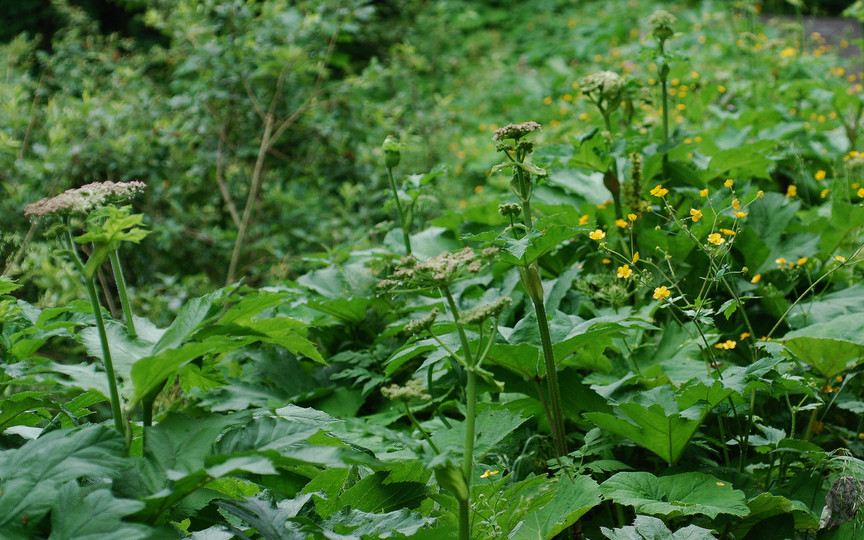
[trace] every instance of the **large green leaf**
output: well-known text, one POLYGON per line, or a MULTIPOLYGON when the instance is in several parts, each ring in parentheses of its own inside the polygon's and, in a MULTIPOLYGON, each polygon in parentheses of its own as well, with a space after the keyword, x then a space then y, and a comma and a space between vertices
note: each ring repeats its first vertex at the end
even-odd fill
POLYGON ((854 313, 837 317, 828 322, 814 324, 798 330, 787 333, 781 341, 791 353, 814 368, 827 379, 832 379, 838 375, 861 364, 864 360, 864 313, 854 313))
MULTIPOLYGON (((520 415, 498 405, 488 405, 478 410, 475 421, 475 437, 474 454, 476 462, 481 462, 488 452, 503 439, 527 420, 520 415)), ((465 429, 464 422, 451 422, 452 426, 450 429, 438 429, 432 433, 431 438, 438 448, 443 449, 450 447, 457 448, 462 448, 464 444, 464 437, 465 429)))
POLYGON ((261 497, 247 497, 240 501, 221 501, 217 503, 221 509, 239 518, 256 529, 259 535, 266 540, 298 540, 305 537, 294 523, 289 522, 289 518, 294 518, 300 514, 307 515, 312 513, 310 500, 314 494, 302 494, 293 499, 281 501, 274 506, 270 501, 261 497))
POLYGON ((585 413, 585 417, 603 428, 628 438, 659 456, 671 465, 677 462, 685 448, 705 417, 716 405, 730 394, 732 390, 724 389, 719 382, 709 387, 702 383, 685 385, 676 396, 669 386, 662 386, 640 394, 635 401, 618 404, 617 415, 598 412, 585 413))
POLYGON ((268 501, 259 497, 249 497, 242 501, 222 501, 218 503, 222 509, 236 516, 255 529, 266 540, 297 540, 309 537, 322 538, 338 538, 344 540, 361 540, 365 538, 384 538, 399 535, 409 535, 434 522, 434 518, 427 518, 404 509, 387 513, 369 513, 346 507, 322 521, 315 513, 310 503, 313 493, 299 495, 294 499, 280 501, 275 506, 268 501))
POLYGON ((135 475, 124 484, 125 495, 142 497, 147 506, 135 515, 140 519, 155 520, 189 495, 216 479, 243 473, 253 473, 257 475, 276 475, 276 467, 303 466, 345 467, 347 462, 375 465, 375 460, 347 446, 338 439, 321 433, 331 422, 327 416, 316 415, 313 411, 297 407, 284 411, 291 418, 304 418, 304 421, 291 421, 267 410, 235 412, 229 415, 211 414, 197 419, 171 413, 161 422, 145 431, 144 457, 135 461, 135 475))
POLYGON ((335 538, 338 533, 338 538, 346 540, 362 540, 368 538, 385 538, 400 535, 408 536, 415 533, 422 528, 435 522, 435 518, 425 517, 420 514, 405 509, 384 513, 369 513, 346 507, 331 516, 321 524, 322 536, 335 538), (337 534, 326 534, 331 531, 337 534))
POLYGON ((802 302, 793 307, 789 315, 789 321, 793 328, 802 328, 808 324, 829 322, 838 317, 860 311, 864 305, 864 284, 856 284, 850 287, 822 295, 811 301, 802 302))
POLYGON ((35 409, 43 409, 55 406, 53 401, 47 397, 47 392, 25 391, 13 394, 6 399, 0 400, 0 431, 6 429, 6 427, 14 425, 34 425, 44 419, 40 415, 26 413, 35 409))
POLYGON ((554 497, 540 508, 528 514, 508 536, 508 538, 522 540, 552 538, 574 523, 582 516, 601 502, 601 493, 600 488, 590 476, 579 476, 574 479, 559 478, 552 488, 554 492, 554 497))
POLYGON ((51 513, 51 540, 92 540, 110 538, 129 540, 152 538, 155 530, 148 526, 123 521, 124 517, 133 514, 144 506, 142 502, 126 499, 119 499, 113 496, 110 489, 100 486, 82 487, 73 482, 64 485, 59 492, 51 513))
POLYGON ((750 511, 745 502, 745 496, 743 492, 733 489, 730 484, 710 475, 698 471, 659 477, 647 472, 621 472, 614 475, 599 486, 605 498, 614 500, 616 503, 635 507, 635 512, 661 516, 666 519, 671 519, 676 517, 703 514, 713 519, 720 514, 728 514, 741 517, 748 515, 750 511))
POLYGON ((413 509, 417 508, 429 496, 429 489, 424 482, 410 482, 392 481, 390 473, 386 471, 379 471, 362 479, 353 485, 341 485, 339 491, 330 494, 329 499, 316 505, 319 512, 325 518, 345 506, 366 512, 388 512, 404 508, 413 509))
POLYGON ((584 229, 565 225, 546 223, 538 220, 536 227, 520 238, 516 240, 509 236, 501 235, 497 240, 503 245, 499 255, 501 260, 514 265, 528 265, 552 250, 566 240, 572 239, 584 229))
POLYGON ((791 500, 785 497, 774 495, 770 493, 762 493, 747 502, 750 513, 742 520, 736 523, 733 532, 736 538, 742 538, 757 525, 776 516, 786 515, 790 516, 794 530, 806 529, 814 531, 819 527, 819 519, 811 513, 807 505, 800 501, 791 500))
POLYGON ((93 425, 84 428, 52 431, 16 449, 0 452, 0 531, 20 525, 24 516, 31 522, 35 523, 50 510, 57 500, 62 486, 81 477, 105 478, 115 476, 124 465, 125 443, 122 435, 112 428, 102 425, 93 425))
POLYGON ((629 330, 636 329, 650 330, 657 328, 640 319, 634 317, 615 315, 592 318, 578 323, 564 336, 555 340, 554 350, 556 361, 559 362, 588 344, 599 342, 603 344, 611 344, 612 337, 619 337, 629 330))
POLYGON ((637 515, 633 525, 611 530, 605 527, 601 527, 601 532, 610 540, 715 540, 716 538, 710 530, 694 525, 689 525, 673 532, 666 525, 662 520, 649 516, 637 515))

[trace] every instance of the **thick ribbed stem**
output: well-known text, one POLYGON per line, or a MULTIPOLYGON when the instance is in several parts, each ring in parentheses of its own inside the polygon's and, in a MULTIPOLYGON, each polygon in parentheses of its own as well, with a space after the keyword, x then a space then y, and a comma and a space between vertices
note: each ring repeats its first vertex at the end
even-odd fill
POLYGON ((476 385, 477 381, 476 367, 466 334, 462 326, 459 322, 459 311, 448 287, 444 286, 442 289, 454 318, 463 351, 463 357, 467 371, 465 431, 462 464, 462 474, 468 487, 468 498, 459 501, 459 540, 469 540, 471 536, 469 511, 470 507, 470 491, 473 474, 473 458, 475 430, 477 391, 476 385))

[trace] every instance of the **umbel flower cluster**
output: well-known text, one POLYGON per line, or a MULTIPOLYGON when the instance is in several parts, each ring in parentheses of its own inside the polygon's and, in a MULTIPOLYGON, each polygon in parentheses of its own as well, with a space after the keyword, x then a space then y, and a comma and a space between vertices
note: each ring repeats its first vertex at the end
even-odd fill
MULTIPOLYGON (((461 250, 456 252, 446 251, 425 261, 420 261, 412 256, 403 257, 391 277, 378 282, 378 289, 390 290, 396 288, 435 288, 448 285, 466 273, 476 274, 482 267, 482 261, 472 248, 466 246, 461 250)), ((482 257, 491 257, 498 249, 493 247, 484 249, 482 253, 482 257)))
POLYGON ((543 129, 539 123, 533 121, 529 121, 519 124, 508 124, 508 125, 498 129, 494 132, 492 140, 495 141, 502 141, 508 139, 517 140, 531 132, 543 129))
POLYGON ((608 101, 614 101, 619 99, 624 86, 624 79, 616 73, 611 71, 601 71, 584 77, 579 80, 579 85, 583 94, 598 94, 595 96, 604 98, 608 101))
POLYGON ((24 210, 24 216, 43 217, 49 215, 67 215, 73 213, 88 213, 109 204, 122 202, 132 198, 147 188, 145 183, 140 181, 120 182, 107 181, 88 184, 78 188, 68 190, 54 197, 41 200, 26 206, 24 210))
POLYGON ((386 398, 397 401, 409 401, 416 400, 427 401, 431 399, 431 395, 427 391, 422 381, 415 379, 407 381, 403 387, 395 384, 381 389, 382 395, 386 398))

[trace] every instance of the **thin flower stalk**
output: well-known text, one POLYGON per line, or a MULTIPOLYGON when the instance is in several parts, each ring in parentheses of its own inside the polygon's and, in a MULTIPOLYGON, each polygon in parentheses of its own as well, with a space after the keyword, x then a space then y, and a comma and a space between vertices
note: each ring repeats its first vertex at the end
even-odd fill
POLYGON ((124 275, 121 264, 119 259, 117 250, 113 250, 109 255, 111 265, 114 276, 126 326, 128 336, 133 339, 138 336, 134 324, 132 311, 124 275))

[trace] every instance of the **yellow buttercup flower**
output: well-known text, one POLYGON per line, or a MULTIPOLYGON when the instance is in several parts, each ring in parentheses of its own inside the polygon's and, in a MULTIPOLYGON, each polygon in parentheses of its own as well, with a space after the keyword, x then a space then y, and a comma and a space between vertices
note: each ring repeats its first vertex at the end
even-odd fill
POLYGON ((726 240, 718 233, 713 233, 708 236, 708 242, 718 246, 726 242, 726 240))
POLYGON ((700 196, 705 197, 707 197, 709 194, 709 190, 710 189, 706 188, 699 191, 700 196))
POLYGON ((593 240, 601 240, 606 237, 606 233, 600 229, 596 229, 596 230, 590 233, 589 234, 589 238, 593 240))
POLYGON ((838 255, 837 255, 833 257, 833 259, 841 263, 846 261, 846 258, 842 256, 838 255))
POLYGON ((481 479, 485 479, 490 477, 499 473, 501 471, 495 470, 487 470, 481 475, 481 479))
POLYGON ((692 218, 693 222, 698 222, 703 216, 703 214, 701 210, 697 209, 690 209, 690 214, 692 218))
POLYGON ((720 342, 716 344, 715 345, 716 348, 721 349, 730 350, 735 348, 737 343, 733 340, 727 340, 724 342, 720 342))
POLYGON ((806 264, 807 260, 808 262, 808 257, 802 257, 797 260, 796 264, 800 266, 806 264))
POLYGON ((628 222, 624 219, 618 218, 615 222, 618 227, 621 228, 625 228, 628 226, 628 222))
POLYGON ((864 198, 864 188, 859 188, 857 192, 858 197, 860 198, 864 198))
POLYGON ((787 191, 785 197, 789 198, 793 197, 797 195, 797 186, 793 184, 793 185, 788 186, 787 191))
POLYGON ((783 266, 788 262, 785 258, 781 257, 776 259, 775 258, 775 263, 779 265, 779 266, 783 266))
POLYGON ((740 200, 736 198, 734 198, 731 203, 732 207, 736 210, 741 210, 741 207, 740 200))
POLYGON ((826 188, 820 194, 820 198, 826 198, 829 193, 830 193, 830 189, 826 188))
POLYGON ((657 197, 664 197, 667 193, 668 195, 668 189, 663 188, 661 184, 656 185, 650 192, 650 194, 657 197))
POLYGON ((662 286, 654 289, 653 298, 659 300, 665 299, 671 295, 671 293, 666 286, 662 286))
POLYGON ((636 251, 633 256, 631 263, 635 265, 640 259, 640 256, 638 251, 636 251))
POLYGON ((761 278, 761 274, 757 274, 751 278, 750 282, 753 284, 755 284, 759 282, 761 278))
POLYGON ((737 218, 743 218, 747 216, 748 214, 748 212, 741 212, 735 211, 734 214, 737 218))
POLYGON ((625 265, 618 267, 617 277, 625 279, 629 278, 633 272, 629 265, 625 264, 625 265))
POLYGON ((756 197, 761 199, 764 198, 764 191, 760 190, 759 190, 756 195, 756 197))
POLYGON ((723 235, 730 236, 737 234, 735 232, 735 231, 729 229, 721 228, 720 231, 723 235))
POLYGON ((741 338, 738 340, 742 341, 751 336, 752 335, 748 332, 744 332, 740 334, 739 338, 741 338))
POLYGON ((730 178, 731 179, 727 179, 724 183, 724 186, 730 188, 733 186, 734 182, 734 180, 730 178))
POLYGON ((629 221, 631 221, 631 222, 636 220, 638 216, 637 215, 633 213, 629 213, 627 216, 629 221))
POLYGON ((814 175, 815 180, 820 181, 825 179, 826 177, 826 171, 822 170, 818 170, 814 175))
POLYGON ((586 215, 582 215, 579 219, 579 225, 585 225, 588 223, 589 219, 590 218, 588 214, 584 214, 586 215))

